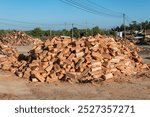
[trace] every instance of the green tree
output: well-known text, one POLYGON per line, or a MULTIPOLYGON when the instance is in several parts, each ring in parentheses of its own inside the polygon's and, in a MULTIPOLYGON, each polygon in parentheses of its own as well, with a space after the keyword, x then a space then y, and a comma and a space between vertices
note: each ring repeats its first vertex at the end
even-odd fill
POLYGON ((42 30, 41 29, 37 27, 37 29, 36 27, 33 31, 32 29, 31 35, 39 38, 40 37, 42 36, 42 30))
POLYGON ((52 30, 45 30, 47 31, 43 31, 45 37, 46 36, 52 36, 52 30))
POLYGON ((97 26, 92 29, 93 33, 93 36, 98 35, 96 34, 100 33, 100 30, 98 26, 97 26))
POLYGON ((80 29, 80 37, 86 36, 86 29, 80 29))
POLYGON ((75 27, 76 28, 71 29, 70 32, 70 34, 71 38, 73 36, 75 38, 79 38, 80 37, 80 33, 79 29, 75 27), (73 34, 73 35, 72 36, 72 34, 73 34))
POLYGON ((69 36, 70 34, 68 30, 64 29, 61 31, 61 35, 65 36, 69 36))
POLYGON ((94 36, 98 34, 102 34, 103 36, 104 32, 103 30, 102 30, 97 26, 92 29, 93 33, 93 37, 94 36))

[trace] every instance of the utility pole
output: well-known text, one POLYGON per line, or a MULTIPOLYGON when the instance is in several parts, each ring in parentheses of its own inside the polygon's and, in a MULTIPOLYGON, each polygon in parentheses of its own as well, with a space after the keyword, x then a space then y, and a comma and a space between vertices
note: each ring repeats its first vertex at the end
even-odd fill
POLYGON ((140 26, 140 30, 141 32, 143 27, 142 26, 142 22, 140 26))
POLYGON ((67 36, 66 32, 67 28, 66 30, 67 23, 64 23, 64 27, 65 31, 63 34, 65 36, 67 36))
POLYGON ((63 24, 65 25, 65 31, 66 29, 67 23, 63 24))
POLYGON ((91 36, 93 36, 93 28, 91 28, 91 36))
POLYGON ((49 33, 51 37, 52 35, 52 30, 50 28, 49 33))
POLYGON ((86 28, 86 38, 87 36, 87 32, 88 34, 87 29, 87 21, 85 22, 86 28))
POLYGON ((74 24, 72 24, 72 39, 74 36, 74 30, 73 32, 74 28, 74 24))
POLYGON ((124 33, 124 39, 126 39, 126 24, 125 20, 126 16, 124 12, 123 17, 123 21, 124 33))

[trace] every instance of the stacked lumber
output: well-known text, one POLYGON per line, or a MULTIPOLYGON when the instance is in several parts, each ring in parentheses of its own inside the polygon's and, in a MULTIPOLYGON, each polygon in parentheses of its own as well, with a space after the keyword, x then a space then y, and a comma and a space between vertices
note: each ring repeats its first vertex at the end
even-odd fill
POLYGON ((41 43, 41 40, 40 40, 36 38, 34 38, 30 36, 23 32, 12 32, 12 33, 4 35, 3 37, 2 35, 2 42, 5 44, 9 44, 13 46, 24 46, 32 44, 36 44, 41 43))
POLYGON ((120 75, 133 75, 142 70, 147 68, 147 64, 143 64, 142 59, 138 54, 138 48, 134 45, 128 41, 117 41, 112 38, 104 37, 100 35, 95 36, 97 37, 84 37, 78 40, 66 38, 56 37, 48 40, 44 43, 37 45, 31 50, 27 60, 22 60, 19 66, 15 67, 15 74, 20 77, 27 78, 34 82, 38 81, 43 82, 47 82, 47 83, 59 81, 78 82, 86 83, 87 82, 93 82, 102 81, 106 80, 111 79, 120 75))

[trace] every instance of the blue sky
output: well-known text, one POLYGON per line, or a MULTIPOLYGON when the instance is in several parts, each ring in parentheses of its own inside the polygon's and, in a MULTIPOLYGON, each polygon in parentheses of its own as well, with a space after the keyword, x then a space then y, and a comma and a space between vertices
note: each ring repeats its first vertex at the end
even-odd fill
MULTIPOLYGON (((86 12, 71 6, 59 1, 60 0, 0 0, 0 28, 12 28, 29 29, 33 27, 34 26, 48 27, 56 29, 64 28, 65 26, 64 24, 71 24, 72 23, 78 24, 78 28, 83 28, 87 26, 90 27, 97 25, 103 28, 108 28, 122 24, 122 17, 114 17, 102 15, 101 14, 97 15, 86 12), (6 19, 21 21, 24 22, 39 23, 34 25, 23 23, 19 23, 11 21, 3 20, 6 19), (45 24, 44 26, 39 24, 45 24), (45 25, 49 23, 50 25, 45 25), (56 25, 55 26, 51 26, 52 23, 52 25, 56 25)), ((129 22, 132 20, 142 21, 149 20, 150 18, 150 0, 89 0, 91 1, 106 8, 111 9, 111 10, 127 14, 129 22)), ((101 12, 118 15, 118 13, 103 9, 90 4, 85 0, 76 0, 79 2, 83 3, 87 3, 87 5, 101 12)))

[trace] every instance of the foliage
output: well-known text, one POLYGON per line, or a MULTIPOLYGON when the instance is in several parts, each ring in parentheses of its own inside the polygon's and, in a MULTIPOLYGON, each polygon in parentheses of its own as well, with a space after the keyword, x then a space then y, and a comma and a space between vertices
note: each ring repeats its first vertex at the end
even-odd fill
MULTIPOLYGON (((150 29, 150 21, 141 22, 139 23, 136 21, 132 21, 132 23, 130 23, 127 27, 126 25, 127 30, 133 31, 137 31, 135 30, 139 31, 143 29, 143 30, 148 29, 150 29)), ((124 30, 123 25, 119 26, 118 26, 112 29, 112 30, 117 31, 123 31, 124 30)))
MULTIPOLYGON (((92 28, 82 29, 77 29, 79 28, 75 27, 74 28, 69 30, 65 29, 61 30, 42 30, 38 27, 34 29, 29 31, 25 31, 28 35, 39 38, 41 38, 49 36, 68 36, 72 37, 73 36, 75 38, 77 38, 89 36, 94 36, 98 34, 105 35, 111 35, 115 36, 115 31, 113 30, 100 29, 98 26, 96 26, 92 28)), ((10 33, 16 30, 0 30, 0 36, 4 34, 10 33)))
POLYGON ((80 32, 78 28, 74 28, 70 30, 70 36, 73 36, 75 38, 79 38, 80 36, 80 32), (72 31, 73 31, 73 32, 72 33, 72 31))
POLYGON ((37 27, 36 29, 35 27, 35 29, 31 31, 31 34, 32 36, 40 38, 42 35, 42 30, 41 29, 37 27))

